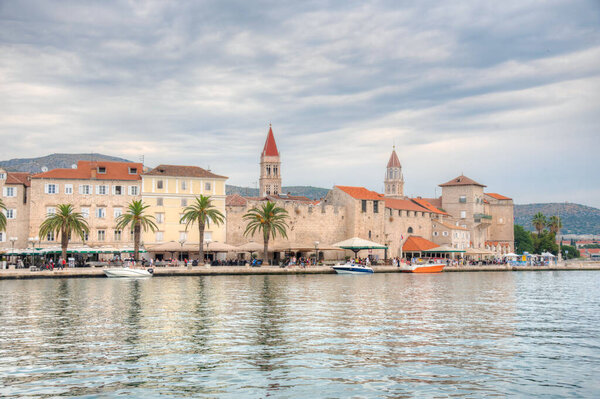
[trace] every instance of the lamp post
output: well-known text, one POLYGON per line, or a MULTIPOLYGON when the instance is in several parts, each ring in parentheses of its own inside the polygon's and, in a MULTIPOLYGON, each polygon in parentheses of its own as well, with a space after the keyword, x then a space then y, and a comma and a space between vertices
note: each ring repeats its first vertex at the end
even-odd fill
POLYGON ((183 245, 185 244, 186 240, 187 239, 181 238, 180 238, 178 242, 180 243, 181 249, 179 255, 180 260, 184 260, 180 258, 182 258, 183 245))
POLYGON ((11 243, 11 251, 14 251, 14 246, 15 242, 19 239, 16 237, 10 237, 9 239, 11 243))
POLYGON ((315 247, 315 267, 318 263, 318 249, 319 241, 315 241, 314 243, 315 247))

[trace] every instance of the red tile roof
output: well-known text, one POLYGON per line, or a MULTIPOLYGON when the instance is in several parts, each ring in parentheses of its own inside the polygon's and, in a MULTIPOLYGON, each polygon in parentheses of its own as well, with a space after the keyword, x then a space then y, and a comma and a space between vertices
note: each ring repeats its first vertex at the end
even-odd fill
POLYGON ((236 193, 237 194, 228 195, 226 198, 226 206, 245 206, 247 203, 247 199, 236 193))
POLYGON ((349 195, 356 199, 365 200, 384 200, 383 195, 367 189, 363 187, 343 186, 333 186, 339 189, 349 195))
POLYGON ((445 183, 438 185, 441 187, 456 186, 477 185, 475 186, 487 187, 463 175, 462 175, 449 181, 445 183))
POLYGON ((205 169, 195 166, 171 165, 166 165, 162 164, 147 172, 143 175, 156 176, 166 176, 187 177, 210 178, 222 178, 227 179, 226 176, 217 175, 205 169))
POLYGON ((428 202, 432 205, 437 208, 441 208, 442 206, 442 201, 441 197, 435 198, 430 198, 418 197, 416 198, 422 199, 428 202))
POLYGON ((394 167, 400 168, 401 166, 400 162, 394 148, 391 155, 387 165, 387 168, 394 167))
POLYGON ((7 172, 7 176, 5 184, 20 184, 25 186, 28 187, 30 186, 30 181, 29 176, 31 176, 31 174, 27 172, 7 172))
POLYGON ((448 215, 447 213, 442 211, 424 199, 420 198, 412 198, 414 199, 410 199, 415 202, 419 205, 431 212, 434 213, 442 215, 448 215))
POLYGON ((403 245, 403 252, 421 252, 426 251, 430 249, 438 247, 438 245, 430 241, 419 236, 409 236, 403 245))
POLYGON ((422 207, 413 202, 414 201, 400 199, 384 198, 385 206, 387 208, 401 210, 405 210, 423 212, 430 212, 429 210, 422 207))
POLYGON ((277 147, 272 130, 271 126, 270 126, 266 141, 263 149, 262 156, 279 156, 279 153, 277 147))
POLYGON ((484 193, 487 195, 498 200, 512 200, 512 198, 507 197, 497 193, 484 193))
POLYGON ((78 161, 77 168, 54 169, 49 171, 33 175, 32 179, 42 178, 49 179, 92 179, 93 174, 96 180, 141 180, 140 174, 143 172, 143 164, 139 163, 123 162, 95 161, 78 161), (106 168, 106 173, 97 173, 100 167, 106 168), (136 168, 136 173, 132 174, 129 173, 129 168, 136 168))

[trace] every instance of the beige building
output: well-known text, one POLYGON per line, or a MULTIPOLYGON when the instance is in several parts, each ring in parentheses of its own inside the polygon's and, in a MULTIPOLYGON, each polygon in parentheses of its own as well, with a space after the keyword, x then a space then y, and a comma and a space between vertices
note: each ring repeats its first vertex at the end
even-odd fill
POLYGON ((465 250, 470 247, 470 232, 467 228, 460 226, 458 221, 453 224, 450 222, 437 219, 432 221, 432 230, 431 241, 441 246, 448 246, 455 249, 461 250, 465 250))
MULTIPOLYGON (((56 212, 57 204, 72 204, 76 211, 81 213, 88 223, 90 231, 85 240, 85 244, 93 247, 106 246, 121 248, 132 247, 133 237, 131 231, 121 231, 116 228, 116 218, 124 212, 132 200, 140 199, 141 175, 144 166, 139 163, 96 161, 79 161, 76 167, 69 169, 55 169, 31 176, 29 225, 28 237, 38 237, 39 227, 48 214, 56 212)), ((44 237, 39 237, 40 247, 60 246, 60 237, 56 237, 51 233, 44 237)), ((72 237, 70 244, 84 244, 79 237, 72 237)))
POLYGON ((28 245, 29 200, 30 180, 30 174, 23 172, 8 172, 0 167, 0 195, 7 209, 5 213, 7 224, 5 231, 0 231, 0 249, 25 249, 28 245))
POLYGON ((281 164, 280 155, 276 144, 271 126, 269 126, 269 130, 260 159, 259 195, 262 196, 277 195, 281 193, 282 184, 281 177, 281 164))
POLYGON ((503 195, 496 193, 485 193, 484 201, 486 205, 486 213, 490 214, 492 218, 492 222, 488 230, 488 242, 486 242, 486 247, 494 252, 504 254, 514 251, 514 204, 512 199, 503 195))
MULTIPOLYGON (((215 174, 208 170, 194 166, 160 165, 142 175, 142 198, 145 204, 150 206, 146 211, 154 217, 159 230, 155 232, 148 231, 142 233, 144 244, 148 246, 169 242, 192 244, 199 245, 199 234, 197 224, 191 225, 187 231, 185 224, 181 224, 180 220, 184 210, 199 195, 210 196, 214 205, 225 215, 226 211, 225 202, 225 186, 227 177, 215 174)), ((227 221, 219 226, 212 224, 205 229, 204 240, 209 241, 225 242, 227 221)))

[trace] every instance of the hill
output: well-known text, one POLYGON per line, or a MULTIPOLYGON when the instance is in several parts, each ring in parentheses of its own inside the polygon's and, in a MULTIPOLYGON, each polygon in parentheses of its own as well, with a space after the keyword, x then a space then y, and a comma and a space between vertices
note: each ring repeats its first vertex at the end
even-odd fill
POLYGON ((49 170, 59 168, 70 168, 80 160, 112 161, 123 162, 131 162, 131 161, 121 158, 100 154, 65 154, 55 153, 43 157, 31 158, 18 158, 5 161, 0 161, 0 167, 1 167, 9 171, 17 171, 33 173, 38 173, 42 172, 42 167, 47 167, 49 170))
POLYGON ((538 211, 549 217, 555 215, 561 216, 563 224, 562 234, 592 234, 596 235, 600 234, 600 209, 579 204, 569 203, 538 203, 534 204, 515 205, 514 211, 515 215, 515 224, 519 224, 528 230, 534 230, 531 222, 532 218, 538 211))
MULTIPOLYGON (((316 200, 325 197, 329 189, 322 188, 310 186, 285 186, 281 189, 283 193, 289 193, 292 195, 305 196, 311 199, 315 199, 316 200)), ((238 186, 228 185, 226 187, 226 192, 228 195, 236 193, 242 196, 247 197, 255 197, 259 195, 259 190, 255 188, 242 187, 238 186)))

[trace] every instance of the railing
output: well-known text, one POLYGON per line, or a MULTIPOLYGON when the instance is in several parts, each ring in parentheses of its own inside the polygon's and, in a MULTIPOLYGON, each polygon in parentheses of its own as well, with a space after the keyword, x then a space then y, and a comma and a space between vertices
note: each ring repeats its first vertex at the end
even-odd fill
POLYGON ((476 223, 491 223, 492 219, 492 215, 479 213, 480 214, 474 214, 473 216, 475 224, 476 223))

